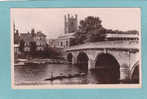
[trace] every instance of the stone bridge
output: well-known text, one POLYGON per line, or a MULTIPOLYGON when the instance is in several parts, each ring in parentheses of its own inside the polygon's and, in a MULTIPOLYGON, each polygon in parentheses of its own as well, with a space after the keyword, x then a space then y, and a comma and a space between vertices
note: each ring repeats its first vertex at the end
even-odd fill
POLYGON ((76 64, 84 65, 87 70, 99 69, 107 69, 110 71, 111 71, 112 76, 114 76, 120 80, 137 79, 139 79, 139 70, 140 52, 139 47, 140 49, 139 41, 104 41, 100 42, 92 43, 87 43, 70 47, 66 49, 66 57, 69 63, 76 64), (133 75, 138 72, 137 77, 133 75))

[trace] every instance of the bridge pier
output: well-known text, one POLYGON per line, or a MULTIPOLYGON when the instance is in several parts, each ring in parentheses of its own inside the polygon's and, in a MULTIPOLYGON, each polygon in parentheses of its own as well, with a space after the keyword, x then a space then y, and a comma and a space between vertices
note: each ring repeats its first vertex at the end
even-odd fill
POLYGON ((120 80, 125 81, 130 79, 130 74, 129 67, 127 67, 121 66, 120 69, 120 80))
POLYGON ((72 60, 72 64, 77 64, 77 57, 73 56, 72 60))
POLYGON ((88 62, 88 70, 95 69, 95 61, 93 59, 89 59, 88 62))

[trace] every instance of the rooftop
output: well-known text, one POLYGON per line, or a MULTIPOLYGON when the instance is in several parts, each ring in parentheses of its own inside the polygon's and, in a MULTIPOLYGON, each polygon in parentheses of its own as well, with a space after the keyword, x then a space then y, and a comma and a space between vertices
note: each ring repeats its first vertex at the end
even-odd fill
POLYGON ((29 42, 33 41, 33 38, 31 34, 29 33, 24 33, 20 34, 20 40, 24 40, 25 42, 29 42))

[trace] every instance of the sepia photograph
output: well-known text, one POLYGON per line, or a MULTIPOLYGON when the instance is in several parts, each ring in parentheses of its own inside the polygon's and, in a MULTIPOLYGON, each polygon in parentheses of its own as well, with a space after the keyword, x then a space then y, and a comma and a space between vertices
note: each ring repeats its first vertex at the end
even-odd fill
POLYGON ((21 88, 19 89, 28 88, 131 88, 140 88, 142 80, 141 73, 141 8, 11 8, 10 11, 11 37, 11 83, 13 88, 21 88))

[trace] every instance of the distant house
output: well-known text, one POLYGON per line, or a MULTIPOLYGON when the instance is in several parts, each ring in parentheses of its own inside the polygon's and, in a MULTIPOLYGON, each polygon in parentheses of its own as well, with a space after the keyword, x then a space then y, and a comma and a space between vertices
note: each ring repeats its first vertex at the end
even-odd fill
POLYGON ((24 51, 26 52, 30 52, 31 41, 32 42, 33 42, 33 38, 31 34, 32 33, 21 33, 20 36, 20 41, 23 40, 24 42, 24 51))
POLYGON ((19 44, 20 36, 19 35, 19 31, 17 30, 15 31, 14 32, 14 44, 19 44))
POLYGON ((60 36, 56 39, 50 39, 48 40, 48 44, 50 47, 57 48, 67 48, 71 46, 71 40, 75 38, 74 35, 74 33, 68 33, 70 34, 65 34, 61 36, 60 36))
POLYGON ((41 32, 37 32, 33 37, 33 39, 36 43, 37 48, 35 49, 38 51, 43 51, 44 49, 47 45, 46 39, 46 35, 41 32))
POLYGON ((39 51, 43 51, 47 45, 46 39, 46 35, 41 32, 38 32, 34 34, 28 33, 21 33, 20 36, 20 41, 23 40, 24 42, 24 51, 26 52, 30 52, 31 50, 31 46, 33 45, 31 45, 33 41, 36 45, 36 50, 39 51))

